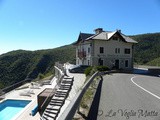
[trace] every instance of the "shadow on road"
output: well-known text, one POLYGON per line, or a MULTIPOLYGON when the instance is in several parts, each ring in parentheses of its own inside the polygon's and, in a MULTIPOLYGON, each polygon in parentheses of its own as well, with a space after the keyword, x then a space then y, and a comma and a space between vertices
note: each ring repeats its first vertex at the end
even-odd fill
POLYGON ((99 83, 94 97, 92 104, 90 108, 89 114, 88 115, 87 120, 97 120, 98 112, 99 104, 100 102, 101 92, 103 80, 102 76, 101 78, 102 78, 99 83))
POLYGON ((159 70, 160 71, 159 69, 157 69, 153 70, 155 69, 136 69, 136 67, 133 71, 133 74, 145 75, 150 76, 159 77, 160 75, 159 70), (157 70, 159 71, 157 72, 156 70, 157 70))
POLYGON ((149 71, 144 69, 134 69, 133 72, 134 74, 138 74, 147 75, 149 74, 149 71))

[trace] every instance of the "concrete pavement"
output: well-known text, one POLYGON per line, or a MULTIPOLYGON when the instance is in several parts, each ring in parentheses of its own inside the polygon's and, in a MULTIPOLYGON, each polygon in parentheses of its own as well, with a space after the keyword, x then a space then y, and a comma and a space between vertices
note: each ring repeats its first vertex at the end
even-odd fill
POLYGON ((100 102, 98 110, 97 120, 160 120, 160 99, 158 99, 154 96, 150 94, 134 84, 131 80, 132 77, 136 76, 133 80, 139 85, 157 95, 160 96, 160 78, 158 77, 154 77, 141 75, 125 74, 121 74, 117 73, 117 74, 108 75, 104 76, 104 79, 102 85, 101 93, 100 102))

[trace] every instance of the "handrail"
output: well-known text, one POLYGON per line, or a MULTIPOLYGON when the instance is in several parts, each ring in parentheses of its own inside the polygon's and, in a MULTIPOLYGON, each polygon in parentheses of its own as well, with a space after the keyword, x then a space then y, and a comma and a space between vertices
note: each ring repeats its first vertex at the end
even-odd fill
POLYGON ((58 62, 56 62, 55 65, 57 67, 60 69, 62 70, 60 71, 64 71, 64 69, 63 64, 62 64, 58 62))
POLYGON ((27 82, 29 82, 33 79, 25 79, 27 80, 23 80, 14 84, 9 86, 2 89, 0 89, 0 91, 4 92, 5 93, 10 91, 16 88, 17 87, 18 87, 27 82))
POLYGON ((96 76, 99 75, 99 72, 95 72, 97 73, 94 73, 91 77, 85 84, 82 88, 76 95, 72 100, 68 106, 62 114, 58 119, 59 120, 72 120, 73 117, 76 111, 79 106, 80 102, 81 101, 84 94, 89 87, 96 76))
POLYGON ((56 66, 53 66, 56 68, 54 69, 58 71, 58 73, 55 73, 55 76, 58 77, 57 80, 57 84, 59 84, 63 78, 64 76, 64 74, 62 70, 56 66))

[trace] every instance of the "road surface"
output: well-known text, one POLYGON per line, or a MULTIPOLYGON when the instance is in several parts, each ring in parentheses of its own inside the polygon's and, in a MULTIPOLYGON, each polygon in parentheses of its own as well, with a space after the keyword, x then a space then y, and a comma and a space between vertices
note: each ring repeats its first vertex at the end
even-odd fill
POLYGON ((97 120, 160 120, 160 77, 156 77, 144 75, 124 74, 116 73, 118 74, 115 74, 107 75, 103 77, 103 81, 101 89, 100 100, 98 110, 97 120))

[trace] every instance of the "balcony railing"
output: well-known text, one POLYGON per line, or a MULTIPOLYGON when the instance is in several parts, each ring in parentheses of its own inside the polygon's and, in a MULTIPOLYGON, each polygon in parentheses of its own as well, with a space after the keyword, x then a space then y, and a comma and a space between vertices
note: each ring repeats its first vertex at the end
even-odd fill
POLYGON ((86 57, 86 51, 81 51, 83 52, 78 52, 78 57, 81 59, 86 57))

